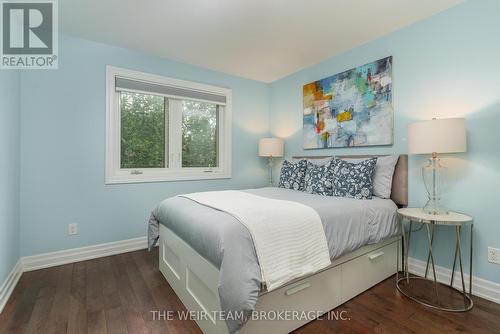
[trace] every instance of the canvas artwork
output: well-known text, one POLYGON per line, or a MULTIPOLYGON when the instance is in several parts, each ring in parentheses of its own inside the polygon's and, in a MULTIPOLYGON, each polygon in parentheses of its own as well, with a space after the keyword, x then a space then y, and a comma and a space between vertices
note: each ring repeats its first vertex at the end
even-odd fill
POLYGON ((331 148, 382 145, 391 145, 393 141, 392 73, 392 57, 387 57, 303 86, 303 149, 331 148))

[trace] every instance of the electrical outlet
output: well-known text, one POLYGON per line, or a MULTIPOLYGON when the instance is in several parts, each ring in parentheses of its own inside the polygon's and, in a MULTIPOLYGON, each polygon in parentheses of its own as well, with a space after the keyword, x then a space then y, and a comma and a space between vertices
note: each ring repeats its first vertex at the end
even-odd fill
POLYGON ((68 224, 68 235, 76 235, 78 232, 77 228, 77 224, 75 223, 70 223, 72 224, 68 224))
POLYGON ((491 247, 488 247, 488 262, 499 264, 500 264, 500 249, 495 248, 491 247))

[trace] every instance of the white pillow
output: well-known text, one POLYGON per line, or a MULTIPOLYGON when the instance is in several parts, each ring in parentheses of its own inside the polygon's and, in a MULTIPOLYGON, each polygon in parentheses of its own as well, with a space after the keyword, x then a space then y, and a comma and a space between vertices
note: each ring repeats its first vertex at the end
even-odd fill
MULTIPOLYGON (((391 197, 392 181, 395 167, 399 158, 399 155, 390 155, 388 156, 382 156, 378 157, 375 169, 373 180, 373 195, 382 198, 387 199, 391 197)), ((342 158, 343 160, 354 163, 358 163, 365 160, 370 158, 342 158)))

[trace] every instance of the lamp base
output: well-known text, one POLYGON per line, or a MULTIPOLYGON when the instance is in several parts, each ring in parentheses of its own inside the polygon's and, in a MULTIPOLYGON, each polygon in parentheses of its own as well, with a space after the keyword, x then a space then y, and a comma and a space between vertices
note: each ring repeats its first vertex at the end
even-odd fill
POLYGON ((432 215, 444 215, 449 214, 449 210, 448 209, 443 207, 438 201, 431 199, 430 198, 422 209, 425 213, 432 215))
POLYGON ((273 187, 273 158, 274 157, 270 156, 268 158, 268 181, 269 187, 273 187))
POLYGON ((448 214, 448 210, 441 205, 442 191, 441 191, 443 186, 446 172, 446 168, 441 165, 436 153, 433 153, 431 159, 429 159, 428 164, 422 168, 422 173, 423 179, 428 195, 428 200, 423 209, 425 213, 433 215, 439 215, 448 214))

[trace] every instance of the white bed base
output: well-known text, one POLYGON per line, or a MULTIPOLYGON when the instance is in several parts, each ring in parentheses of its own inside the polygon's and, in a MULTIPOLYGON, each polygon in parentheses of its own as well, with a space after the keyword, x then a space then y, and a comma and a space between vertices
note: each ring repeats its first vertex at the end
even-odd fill
MULTIPOLYGON (((395 237, 373 245, 368 245, 335 260, 331 266, 320 272, 291 282, 280 288, 270 292, 260 294, 255 311, 289 311, 326 313, 387 278, 396 273, 398 257, 400 250, 400 237, 395 237)), ((196 321, 204 334, 228 334, 226 323, 210 316, 220 310, 218 291, 219 270, 174 233, 164 226, 160 224, 160 245, 159 268, 177 295, 188 310, 206 314, 205 319, 199 317, 196 321)), ((296 320, 251 320, 241 329, 240 334, 288 333, 310 321, 310 319, 296 320)))

